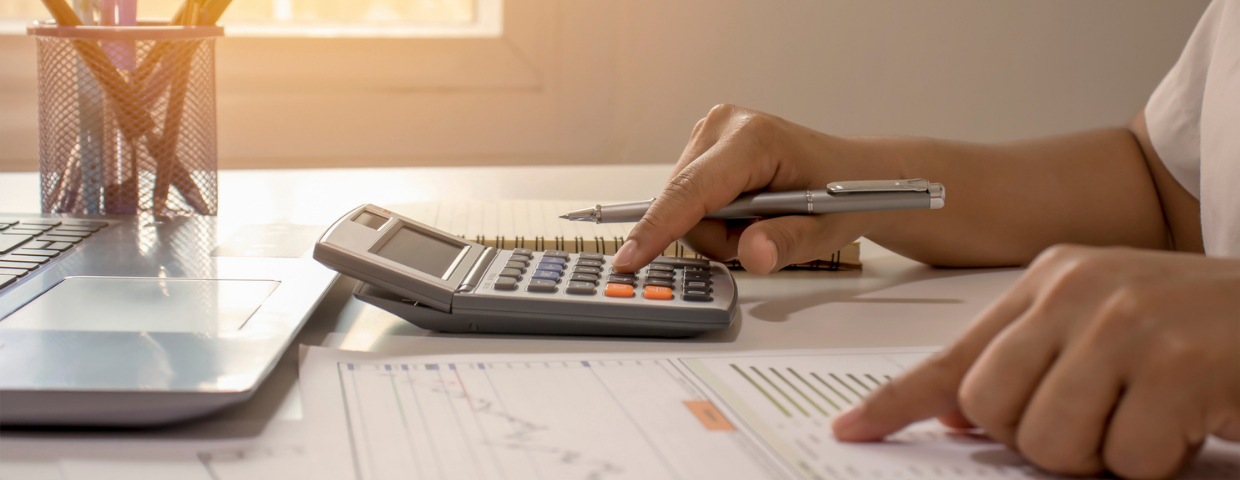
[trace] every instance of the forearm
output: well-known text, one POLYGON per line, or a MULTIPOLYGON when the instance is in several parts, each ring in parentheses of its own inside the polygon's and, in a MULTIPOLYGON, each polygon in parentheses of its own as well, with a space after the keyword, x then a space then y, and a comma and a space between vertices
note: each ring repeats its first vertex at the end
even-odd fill
POLYGON ((1001 266, 1026 264, 1045 248, 1061 242, 1094 245, 1120 245, 1159 249, 1168 248, 1168 236, 1158 195, 1137 139, 1126 129, 1113 128, 1027 141, 989 145, 914 138, 864 138, 842 139, 837 153, 859 162, 872 162, 902 178, 925 178, 945 184, 947 195, 946 207, 936 211, 904 211, 873 214, 865 235, 885 247, 916 260, 939 266, 1001 266))

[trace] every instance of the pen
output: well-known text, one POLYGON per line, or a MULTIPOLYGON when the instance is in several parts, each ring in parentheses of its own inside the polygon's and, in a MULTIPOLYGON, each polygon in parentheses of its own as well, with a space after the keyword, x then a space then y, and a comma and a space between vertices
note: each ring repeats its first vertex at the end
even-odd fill
MULTIPOLYGON (((945 190, 942 184, 929 182, 924 179, 906 179, 902 180, 873 180, 832 182, 824 189, 781 192, 769 192, 746 195, 705 217, 709 219, 730 219, 851 212, 921 209, 938 209, 943 207, 945 199, 945 190)), ((652 205, 652 200, 608 205, 599 205, 562 214, 560 218, 572 221, 591 221, 597 223, 637 222, 652 205)))

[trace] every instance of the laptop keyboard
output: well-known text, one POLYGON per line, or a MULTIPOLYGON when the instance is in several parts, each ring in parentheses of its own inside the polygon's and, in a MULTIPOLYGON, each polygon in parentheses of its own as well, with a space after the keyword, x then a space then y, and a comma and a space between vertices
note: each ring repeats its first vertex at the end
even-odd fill
POLYGON ((106 221, 50 218, 8 219, 0 218, 0 290, 16 282, 18 278, 31 274, 57 256, 69 250, 92 234, 109 225, 106 221))

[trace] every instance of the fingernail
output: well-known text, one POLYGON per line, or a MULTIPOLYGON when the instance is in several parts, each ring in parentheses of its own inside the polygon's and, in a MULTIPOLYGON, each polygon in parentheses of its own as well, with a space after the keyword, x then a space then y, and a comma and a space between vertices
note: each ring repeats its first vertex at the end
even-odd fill
POLYGON ((862 406, 856 406, 841 414, 832 421, 832 428, 837 438, 846 439, 854 437, 857 432, 862 414, 862 406))
POLYGON ((775 244, 770 238, 763 236, 759 243, 760 247, 759 255, 758 255, 760 271, 766 273, 770 273, 775 270, 777 259, 777 248, 775 244))
POLYGON ((633 258, 639 245, 635 239, 627 239, 613 257, 612 262, 613 266, 618 267, 625 267, 632 263, 633 258))

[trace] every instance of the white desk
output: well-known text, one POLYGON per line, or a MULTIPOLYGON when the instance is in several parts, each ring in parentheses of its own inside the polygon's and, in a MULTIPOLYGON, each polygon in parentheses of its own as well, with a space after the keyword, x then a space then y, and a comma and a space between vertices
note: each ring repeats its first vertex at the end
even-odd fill
MULTIPOLYGON (((863 272, 782 272, 765 278, 737 272, 744 318, 730 330, 687 340, 620 339, 442 335, 424 331, 383 311, 350 298, 353 280, 339 280, 295 342, 393 354, 497 352, 606 352, 689 350, 736 351, 757 349, 944 345, 956 337, 974 316, 1014 281, 1019 270, 933 269, 900 257, 866 241, 862 246, 863 272)), ((652 197, 662 187, 671 166, 632 166, 362 169, 357 170, 221 171, 220 238, 237 225, 270 222, 328 225, 344 212, 362 203, 389 204, 455 199, 632 199, 652 197)), ((277 457, 296 440, 301 414, 296 378, 296 351, 290 351, 251 401, 202 421, 155 431, 0 431, 0 478, 40 478, 76 480, 80 471, 91 471, 101 479, 110 470, 131 479, 160 478, 173 472, 185 478, 212 478, 199 462, 201 452, 262 451, 268 445, 277 457)), ((0 212, 38 212, 38 174, 0 174, 0 212)))

